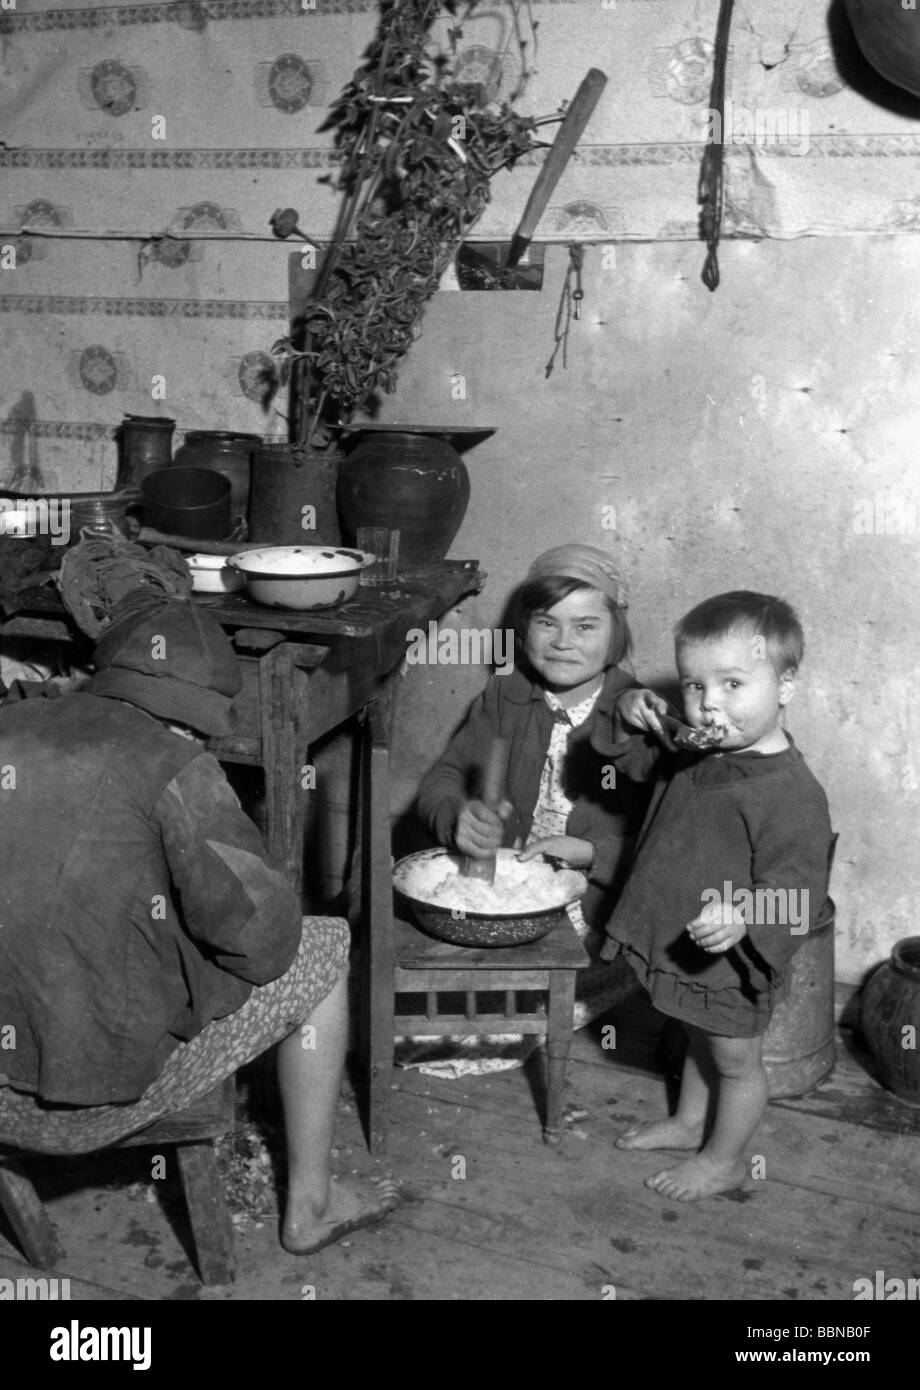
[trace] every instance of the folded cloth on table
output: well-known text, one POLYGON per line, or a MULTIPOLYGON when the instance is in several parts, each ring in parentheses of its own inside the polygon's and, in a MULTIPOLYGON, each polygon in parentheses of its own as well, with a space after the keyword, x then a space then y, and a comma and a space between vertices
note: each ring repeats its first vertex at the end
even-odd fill
POLYGON ((122 618, 133 606, 142 607, 163 597, 188 596, 192 591, 191 575, 181 554, 165 545, 150 549, 114 536, 93 536, 84 538, 68 552, 63 561, 59 583, 62 600, 81 630, 96 640, 113 621, 115 609, 122 618))

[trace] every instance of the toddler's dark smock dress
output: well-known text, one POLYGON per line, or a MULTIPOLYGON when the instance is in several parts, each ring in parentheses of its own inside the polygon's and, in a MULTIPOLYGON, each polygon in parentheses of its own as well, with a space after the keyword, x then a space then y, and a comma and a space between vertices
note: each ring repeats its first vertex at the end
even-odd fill
POLYGON ((631 874, 607 926, 608 940, 601 955, 610 960, 622 949, 658 1011, 722 1036, 751 1037, 766 1031, 774 1003, 783 997, 791 957, 819 920, 826 900, 828 864, 832 833, 825 793, 794 746, 772 756, 749 751, 719 753, 667 752, 643 734, 612 745, 595 734, 592 743, 616 764, 617 772, 640 782, 655 779, 653 795, 636 847, 631 874), (748 933, 728 952, 711 954, 696 945, 685 928, 715 896, 732 899, 744 912, 748 933))

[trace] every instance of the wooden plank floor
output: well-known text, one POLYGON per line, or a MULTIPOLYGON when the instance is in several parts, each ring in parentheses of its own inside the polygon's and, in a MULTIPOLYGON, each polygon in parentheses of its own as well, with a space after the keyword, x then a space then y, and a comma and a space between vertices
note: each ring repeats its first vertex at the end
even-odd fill
MULTIPOLYGON (((765 1160, 765 1176, 738 1193, 691 1205, 672 1204, 643 1186, 643 1178, 662 1164, 661 1156, 617 1151, 612 1141, 631 1121, 660 1113, 666 1105, 666 1079, 650 1070, 652 1033, 635 1024, 624 1031, 629 1045, 608 1053, 588 1030, 575 1036, 568 1074, 566 1138, 558 1151, 543 1146, 533 1092, 540 1066, 452 1082, 401 1070, 393 1083, 391 1147, 386 1162, 369 1159, 352 1095, 343 1096, 335 1157, 338 1172, 393 1173, 403 1184, 405 1202, 387 1221, 309 1259, 289 1257, 278 1246, 275 1217, 241 1219, 237 1227, 238 1279, 231 1287, 203 1288, 190 1264, 180 1198, 163 1183, 148 1183, 150 1157, 138 1150, 81 1162, 44 1164, 37 1176, 68 1254, 56 1274, 72 1278, 72 1298, 124 1297, 151 1300, 485 1300, 592 1301, 616 1294, 617 1300, 852 1300, 855 1279, 920 1277, 920 1114, 891 1100, 871 1081, 845 1038, 838 1072, 810 1098, 772 1104, 753 1147, 765 1160)), ((0 1227, 0 1278, 30 1273, 5 1228, 0 1227)))

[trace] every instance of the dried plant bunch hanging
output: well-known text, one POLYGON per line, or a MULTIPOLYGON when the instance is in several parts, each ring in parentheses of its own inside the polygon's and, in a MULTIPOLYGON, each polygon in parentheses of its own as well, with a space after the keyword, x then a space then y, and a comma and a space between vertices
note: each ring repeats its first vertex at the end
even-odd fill
MULTIPOLYGON (((391 392, 397 382, 397 365, 419 333, 423 311, 457 249, 490 200, 492 177, 541 145, 535 133, 540 122, 513 109, 528 74, 525 61, 517 89, 503 102, 488 102, 481 86, 459 80, 456 73, 458 41, 479 0, 383 0, 380 26, 362 64, 334 104, 324 129, 333 128, 341 167, 334 182, 342 197, 337 224, 300 325, 272 349, 286 366, 295 365, 292 395, 294 443, 323 442, 357 410, 369 407, 378 391, 391 392), (447 52, 437 51, 431 30, 444 12, 452 17, 447 52)), ((289 209, 272 219, 279 236, 296 230, 297 214, 289 209)), ((507 0, 523 57, 528 44, 521 36, 517 0, 507 0)))

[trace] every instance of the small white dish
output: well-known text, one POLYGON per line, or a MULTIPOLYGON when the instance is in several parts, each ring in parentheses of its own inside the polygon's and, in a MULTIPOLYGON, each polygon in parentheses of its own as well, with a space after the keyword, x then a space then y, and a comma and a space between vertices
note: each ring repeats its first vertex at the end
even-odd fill
POLYGON ((211 593, 232 592, 241 589, 245 582, 243 576, 227 565, 227 556, 196 553, 186 557, 186 562, 192 577, 192 587, 194 592, 211 593))

